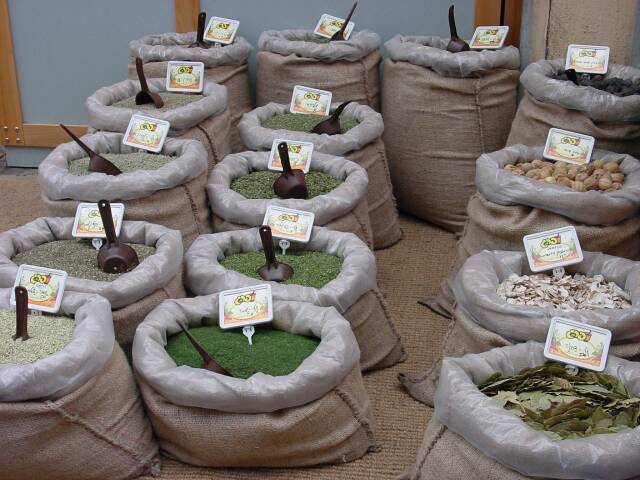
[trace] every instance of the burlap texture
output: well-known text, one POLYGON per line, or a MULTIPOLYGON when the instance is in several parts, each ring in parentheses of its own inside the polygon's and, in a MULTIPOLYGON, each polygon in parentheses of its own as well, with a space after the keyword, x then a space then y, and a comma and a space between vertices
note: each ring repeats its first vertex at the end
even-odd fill
POLYGON ((231 116, 228 108, 225 111, 218 115, 210 117, 194 127, 188 130, 176 138, 185 139, 192 139, 200 141, 205 147, 207 151, 208 172, 227 155, 231 152, 230 137, 231 139, 231 126, 230 122, 231 116))
POLYGON ((399 209, 451 231, 461 231, 466 217, 465 208, 468 200, 475 190, 475 161, 480 154, 503 148, 516 107, 518 71, 507 66, 490 70, 478 70, 463 78, 442 75, 429 68, 406 61, 397 61, 389 58, 384 61, 382 108, 386 128, 383 137, 386 148, 393 185, 399 209))
POLYGON ((151 428, 145 416, 139 394, 129 366, 121 349, 116 344, 109 361, 97 375, 75 391, 55 401, 40 402, 36 401, 8 403, 0 403, 0 427, 3 433, 0 443, 0 464, 2 468, 1 478, 8 480, 31 480, 45 477, 52 480, 128 480, 144 474, 160 475, 160 461, 157 444, 153 438, 151 428))

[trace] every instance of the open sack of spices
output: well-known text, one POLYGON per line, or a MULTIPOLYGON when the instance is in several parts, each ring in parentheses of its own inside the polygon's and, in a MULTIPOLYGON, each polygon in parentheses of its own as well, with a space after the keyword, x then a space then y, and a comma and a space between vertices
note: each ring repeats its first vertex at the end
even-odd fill
POLYGON ((247 152, 229 155, 213 169, 209 177, 207 188, 212 211, 214 231, 219 232, 242 229, 262 225, 268 206, 273 205, 311 212, 315 214, 314 224, 355 234, 370 246, 372 245, 371 230, 367 208, 366 194, 368 181, 366 171, 354 163, 341 158, 314 152, 311 161, 311 169, 305 176, 308 194, 306 199, 290 198, 280 198, 274 192, 274 183, 282 173, 267 169, 269 161, 269 152, 247 152))
POLYGON ((98 265, 98 253, 89 241, 76 240, 72 236, 73 218, 43 217, 22 226, 0 233, 0 287, 12 287, 20 264, 26 264, 67 271, 66 291, 100 294, 111 303, 116 340, 126 349, 130 348, 136 327, 154 307, 164 300, 170 298, 180 298, 186 296, 182 282, 182 266, 183 248, 179 232, 162 226, 140 221, 123 221, 118 241, 132 246, 140 263, 127 273, 105 273, 98 265))
POLYGON ((101 480, 105 479, 126 480, 145 474, 157 475, 161 472, 158 448, 147 420, 131 370, 121 349, 115 342, 111 311, 108 301, 96 295, 65 291, 59 312, 53 314, 33 312, 27 316, 27 340, 11 338, 16 331, 16 310, 8 303, 12 289, 0 289, 0 427, 3 433, 0 442, 0 462, 3 480, 30 480, 41 477, 43 471, 50 480, 101 480))
POLYGON ((454 480, 465 478, 492 478, 508 480, 520 480, 525 478, 619 480, 635 478, 640 474, 640 458, 637 454, 640 432, 638 422, 640 407, 640 365, 609 355, 605 371, 601 373, 580 369, 576 375, 569 374, 562 364, 547 361, 543 354, 544 344, 530 342, 458 358, 446 358, 443 363, 441 378, 436 397, 435 414, 428 427, 416 463, 404 475, 404 479, 421 480, 433 479, 454 480))
POLYGON ((426 404, 432 405, 440 370, 442 357, 459 357, 469 353, 480 353, 496 348, 530 340, 545 342, 552 317, 560 317, 610 330, 612 334, 611 352, 619 357, 636 360, 640 357, 640 262, 603 254, 583 251, 584 259, 581 263, 567 267, 564 276, 554 277, 551 272, 531 273, 525 252, 509 251, 489 251, 485 250, 468 258, 458 273, 454 283, 455 308, 452 322, 446 334, 440 359, 421 375, 402 374, 401 381, 411 395, 426 404))
POLYGON ((274 301, 273 322, 256 327, 251 346, 240 330, 222 330, 218 325, 218 294, 190 299, 165 301, 154 310, 137 329, 134 343, 133 361, 148 414, 163 452, 181 461, 196 465, 220 467, 294 467, 354 461, 375 447, 371 406, 358 366, 358 346, 347 322, 332 308, 323 308, 298 302, 274 301), (181 328, 186 328, 229 375, 212 372, 202 368, 202 360, 189 343, 181 328))
MULTIPOLYGON (((340 133, 333 135, 311 133, 312 129, 320 122, 330 117, 289 113, 289 105, 270 103, 244 115, 238 126, 244 143, 248 148, 255 150, 270 150, 275 139, 291 139, 313 143, 315 151, 343 157, 356 163, 366 169, 369 179, 367 198, 374 248, 383 248, 391 246, 399 240, 402 235, 399 225, 384 146, 381 137, 384 127, 382 116, 369 107, 355 103, 349 103, 339 116, 340 133)), ((331 108, 333 114, 340 104, 333 104, 331 108)))
POLYGON ((352 101, 368 105, 376 110, 380 110, 380 82, 379 65, 381 58, 379 51, 380 39, 378 34, 366 30, 352 32, 348 39, 343 41, 329 41, 308 30, 270 30, 262 33, 258 41, 259 51, 257 55, 257 83, 256 87, 257 105, 262 106, 272 102, 279 103, 289 103, 294 86, 301 85, 331 91, 335 101, 352 101))
POLYGON ((382 109, 385 121, 384 139, 395 193, 400 210, 411 214, 451 231, 461 231, 466 217, 467 201, 474 191, 475 162, 478 156, 504 147, 515 112, 520 60, 518 48, 510 46, 497 50, 451 52, 446 50, 451 39, 431 36, 406 36, 398 35, 384 44, 390 56, 384 62, 382 109))
POLYGON ((253 48, 249 42, 242 37, 236 36, 232 44, 202 48, 196 45, 190 47, 196 40, 196 32, 178 33, 168 33, 147 35, 129 43, 130 62, 128 68, 130 79, 137 79, 135 58, 140 58, 144 64, 143 68, 147 78, 166 78, 167 65, 169 61, 179 61, 200 62, 204 64, 205 81, 210 80, 227 88, 231 127, 230 149, 235 152, 243 149, 241 140, 236 127, 243 114, 252 109, 248 68, 248 58, 253 48))
MULTIPOLYGON (((321 227, 314 227, 309 243, 292 242, 285 255, 277 254, 277 261, 286 263, 293 268, 293 276, 282 283, 270 282, 274 299, 301 301, 321 306, 333 306, 349 321, 361 351, 360 363, 363 370, 386 368, 404 360, 406 356, 383 295, 377 285, 375 256, 367 246, 353 234, 336 231, 321 227)), ((264 283, 257 271, 265 262, 265 255, 258 228, 200 236, 185 255, 185 283, 188 289, 199 295, 211 294, 226 290, 264 283)))
POLYGON ((198 141, 167 138, 160 154, 141 151, 122 144, 123 134, 117 133, 100 132, 84 136, 81 140, 93 150, 111 162, 123 172, 118 175, 108 175, 89 171, 89 156, 74 142, 59 145, 39 166, 39 180, 43 201, 50 216, 74 217, 79 203, 104 200, 123 203, 125 207, 125 220, 140 220, 162 225, 181 232, 186 249, 198 235, 211 232, 210 215, 206 193, 207 165, 205 147, 198 141))
POLYGON ((521 250, 523 236, 570 225, 575 226, 583 250, 603 253, 635 260, 640 259, 640 244, 637 237, 640 232, 640 161, 630 156, 594 149, 590 164, 581 166, 547 162, 542 159, 543 148, 514 145, 479 157, 476 166, 476 183, 478 192, 470 198, 467 209, 469 217, 457 249, 457 255, 447 279, 443 282, 440 296, 425 300, 426 304, 439 313, 450 317, 453 299, 452 286, 457 272, 468 257, 483 250, 521 250))
POLYGON ((150 78, 148 82, 149 90, 160 95, 164 105, 157 109, 153 103, 136 105, 136 95, 141 92, 140 81, 125 80, 110 86, 102 87, 86 99, 85 104, 88 111, 89 125, 92 129, 113 132, 124 133, 127 129, 132 115, 136 113, 147 115, 156 119, 164 120, 170 123, 169 137, 198 140, 205 146, 207 153, 208 171, 230 151, 230 115, 228 107, 228 93, 226 88, 212 81, 205 81, 201 94, 167 92, 164 78, 150 78))
POLYGON ((507 144, 539 145, 544 143, 550 128, 555 127, 593 136, 599 148, 640 157, 640 70, 629 66, 610 64, 607 73, 604 77, 605 82, 610 82, 614 79, 627 83, 635 84, 634 94, 622 96, 616 88, 613 93, 594 86, 576 85, 563 74, 565 62, 564 58, 555 60, 540 60, 529 65, 522 73, 520 81, 525 91, 524 97, 520 103, 512 125, 507 144))

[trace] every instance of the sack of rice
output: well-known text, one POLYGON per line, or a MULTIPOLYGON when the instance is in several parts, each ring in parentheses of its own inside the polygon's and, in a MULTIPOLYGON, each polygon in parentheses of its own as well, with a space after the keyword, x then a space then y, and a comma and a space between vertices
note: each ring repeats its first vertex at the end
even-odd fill
POLYGON ((154 310, 138 328, 134 341, 133 360, 146 408, 162 451, 173 458, 195 465, 217 467, 295 467, 353 461, 375 448, 371 407, 358 366, 359 350, 348 323, 332 308, 323 308, 299 302, 274 301, 274 322, 257 327, 250 347, 241 330, 222 330, 218 325, 218 294, 189 299, 165 301, 154 310), (202 368, 202 360, 181 331, 182 324, 230 375, 223 375, 202 368))
POLYGON ((398 35, 384 44, 390 56, 384 62, 382 111, 385 121, 384 141, 386 146, 394 189, 400 210, 411 214, 451 231, 461 231, 466 217, 467 201, 474 191, 475 160, 483 153, 493 151, 504 147, 515 111, 520 60, 518 49, 511 46, 498 50, 473 51, 454 53, 446 51, 449 38, 398 35))

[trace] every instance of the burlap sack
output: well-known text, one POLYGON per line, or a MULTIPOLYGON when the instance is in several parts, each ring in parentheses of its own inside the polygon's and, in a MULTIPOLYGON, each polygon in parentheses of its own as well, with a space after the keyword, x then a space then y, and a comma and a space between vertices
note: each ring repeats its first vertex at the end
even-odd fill
MULTIPOLYGON (((97 295, 65 292, 60 313, 74 316, 76 325, 71 343, 55 354, 30 364, 0 364, 0 427, 3 433, 0 445, 1 478, 8 480, 31 480, 44 477, 54 480, 101 480, 105 479, 124 480, 147 474, 160 475, 160 461, 157 446, 146 418, 131 371, 120 348, 115 343, 109 303, 97 295)), ((0 308, 9 309, 10 289, 0 290, 0 308)))
MULTIPOLYGON (((139 113, 171 122, 170 137, 199 140, 207 150, 208 171, 230 152, 230 113, 227 107, 228 97, 226 88, 211 81, 205 81, 202 94, 205 98, 171 110, 160 112, 152 110, 140 110, 129 108, 113 107, 112 104, 136 95, 140 90, 139 81, 125 80, 110 86, 100 88, 84 102, 88 112, 90 132, 97 130, 124 133, 133 114, 139 113)), ((150 78, 147 83, 152 91, 165 92, 165 80, 158 78, 150 78)))
MULTIPOLYGON (((342 257, 343 262, 340 274, 321 289, 296 285, 287 285, 270 282, 274 299, 301 301, 321 306, 333 306, 349 321, 361 351, 360 363, 363 371, 385 368, 405 360, 406 356, 386 302, 377 285, 375 257, 368 247, 353 234, 334 231, 323 227, 314 227, 310 241, 306 244, 293 243, 290 249, 301 249, 324 252, 342 257)), ((207 295, 230 289, 253 285, 264 282, 224 268, 219 262, 225 256, 243 252, 261 250, 262 246, 257 228, 200 236, 185 255, 185 286, 197 295, 207 295)))
POLYGON ((575 227, 583 249, 636 260, 640 259, 640 242, 636 241, 640 229, 640 218, 637 214, 640 204, 640 162, 634 158, 626 155, 597 150, 593 152, 592 159, 618 163, 626 176, 624 189, 613 192, 602 192, 592 191, 579 193, 563 187, 517 176, 502 170, 504 164, 520 161, 528 161, 541 157, 543 148, 514 145, 493 153, 482 155, 477 162, 476 182, 479 192, 472 196, 467 207, 469 218, 457 247, 457 255, 447 279, 443 282, 440 296, 425 299, 424 303, 438 313, 450 317, 453 298, 451 290, 456 273, 468 257, 483 250, 523 250, 522 236, 570 225, 575 227))
POLYGON ((380 109, 380 83, 379 64, 381 59, 379 51, 380 37, 376 33, 366 30, 352 33, 347 41, 320 43, 312 41, 319 38, 310 30, 288 30, 263 32, 259 38, 257 58, 257 105, 261 106, 272 102, 279 103, 290 103, 295 84, 331 91, 335 102, 340 102, 349 100, 368 105, 379 112, 380 109))
MULTIPOLYGON (((552 79, 553 75, 564 70, 564 59, 556 60, 540 60, 529 65, 522 73, 520 80, 525 90, 525 95, 520 103, 506 144, 540 145, 545 143, 549 129, 553 127, 595 136, 597 148, 640 156, 640 95, 621 97, 590 87, 576 86, 572 82, 552 79)), ((629 66, 609 65, 608 77, 614 77, 637 81, 640 77, 640 70, 629 66)))
MULTIPOLYGON (((111 302, 116 339, 126 350, 130 349, 136 327, 155 306, 165 299, 185 297, 186 293, 182 284, 182 263, 183 249, 179 232, 145 222, 135 221, 124 221, 118 240, 128 243, 142 244, 155 246, 156 252, 138 265, 135 269, 110 282, 87 280, 69 276, 66 283, 67 291, 99 294, 111 302)), ((0 233, 0 287, 12 287, 19 267, 11 259, 17 254, 31 249, 41 244, 57 240, 72 239, 73 218, 43 217, 11 230, 0 233)))
POLYGON ((152 312, 138 329, 134 343, 133 358, 147 410, 163 451, 171 457, 190 464, 217 467, 293 467, 353 461, 375 447, 371 407, 358 367, 359 349, 347 322, 332 308, 323 308, 297 302, 274 301, 274 328, 302 335, 312 335, 320 338, 320 345, 292 374, 276 377, 257 372, 247 380, 218 375, 205 370, 176 365, 164 349, 167 336, 180 332, 180 324, 192 327, 204 324, 218 325, 218 295, 212 295, 190 299, 164 302, 152 312))
MULTIPOLYGON (((289 139, 313 143, 316 151, 344 157, 358 164, 367 170, 369 181, 367 192, 367 201, 372 230, 374 249, 389 247, 401 239, 402 235, 399 224, 384 147, 381 137, 384 127, 382 116, 367 106, 353 103, 347 106, 342 115, 355 117, 359 124, 344 134, 332 135, 321 135, 278 129, 269 129, 261 126, 263 122, 274 115, 290 111, 288 105, 271 103, 244 115, 238 126, 245 145, 252 150, 270 150, 275 139, 289 139)), ((338 104, 332 104, 332 110, 337 108, 338 104)))
POLYGON ((449 38, 404 36, 398 35, 385 44, 390 56, 384 63, 382 111, 385 119, 384 137, 395 194, 400 210, 411 214, 452 231, 462 230, 466 216, 467 201, 474 191, 475 162, 480 154, 496 150, 504 146, 515 111, 519 70, 519 52, 514 46, 494 51, 450 53, 445 50, 449 38))
POLYGON ((269 152, 245 152, 230 155, 214 168, 208 180, 207 190, 213 213, 213 223, 215 233, 263 225, 264 216, 270 204, 311 212, 315 214, 314 224, 342 231, 353 233, 371 247, 372 241, 371 228, 367 211, 366 191, 368 182, 365 170, 354 163, 341 158, 314 152, 312 158, 311 169, 332 175, 343 180, 342 184, 329 193, 310 199, 248 199, 231 189, 232 181, 253 171, 267 171, 269 152))
POLYGON ((236 37, 233 43, 220 48, 203 49, 198 47, 188 48, 196 39, 196 32, 178 33, 171 33, 148 35, 129 43, 130 62, 128 68, 128 75, 130 79, 137 79, 135 63, 135 57, 140 58, 144 63, 144 71, 147 78, 166 78, 167 61, 191 61, 205 63, 205 80, 211 80, 227 88, 230 114, 231 130, 230 146, 233 153, 244 150, 237 128, 237 124, 244 113, 252 109, 252 103, 247 60, 253 48, 243 37, 236 37))
MULTIPOLYGON (((84 151, 73 142, 59 145, 40 165, 38 169, 42 200, 50 216, 63 217, 74 217, 78 204, 82 202, 97 202, 101 200, 125 203, 125 220, 140 220, 162 225, 181 232, 184 246, 188 248, 198 235, 211 232, 210 215, 206 193, 207 166, 205 149, 200 142, 167 138, 161 154, 175 156, 174 161, 157 170, 136 171, 115 176, 94 173, 78 176, 69 173, 69 161, 87 156, 84 151)), ((130 153, 136 150, 122 143, 123 134, 101 132, 81 137, 98 154, 117 153, 130 153)))

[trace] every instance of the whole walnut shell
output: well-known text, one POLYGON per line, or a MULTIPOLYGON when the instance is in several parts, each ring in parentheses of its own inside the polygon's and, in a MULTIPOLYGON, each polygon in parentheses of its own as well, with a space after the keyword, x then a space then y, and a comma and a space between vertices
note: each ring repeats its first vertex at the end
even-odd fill
POLYGON ((580 172, 582 173, 578 173, 575 178, 576 181, 584 182, 590 176, 585 172, 580 172))
POLYGON ((621 183, 615 182, 612 184, 612 188, 615 190, 619 190, 623 188, 623 184, 621 183))
POLYGON ((541 169, 530 169, 526 174, 526 175, 528 178, 537 179, 541 178, 541 169))
POLYGON ((533 169, 535 167, 529 162, 525 162, 519 165, 519 166, 525 173, 533 169))
POLYGON ((542 167, 544 163, 543 161, 539 159, 536 159, 531 162, 534 168, 540 168, 542 167))
POLYGON ((556 179, 556 183, 559 185, 560 185, 571 188, 573 183, 569 178, 565 176, 561 176, 556 179))
POLYGON ((613 173, 619 172, 619 166, 617 163, 613 162, 609 162, 603 165, 605 166, 601 167, 608 172, 613 173))
POLYGON ((547 176, 544 180, 545 182, 554 184, 556 183, 556 179, 555 178, 551 176, 547 176))
POLYGON ((594 190, 598 188, 598 181, 600 181, 592 176, 589 176, 584 182, 585 187, 587 191, 594 190))
POLYGON ((571 185, 571 188, 576 191, 579 192, 585 192, 586 190, 586 188, 583 182, 581 181, 573 181, 571 185))
POLYGON ((613 184, 613 183, 610 178, 603 177, 599 179, 598 186, 601 190, 606 190, 612 188, 613 184))
POLYGON ((603 168, 604 164, 604 161, 600 160, 594 160, 596 161, 592 162, 593 166, 597 169, 599 169, 603 168))
POLYGON ((515 168, 512 172, 514 175, 523 176, 525 173, 522 169, 518 168, 515 168))
POLYGON ((545 166, 541 168, 541 173, 543 178, 550 177, 553 175, 553 170, 552 168, 548 166, 545 166))
POLYGON ((625 176, 623 173, 617 172, 619 173, 613 173, 611 174, 611 178, 614 183, 623 183, 625 178, 625 176))

